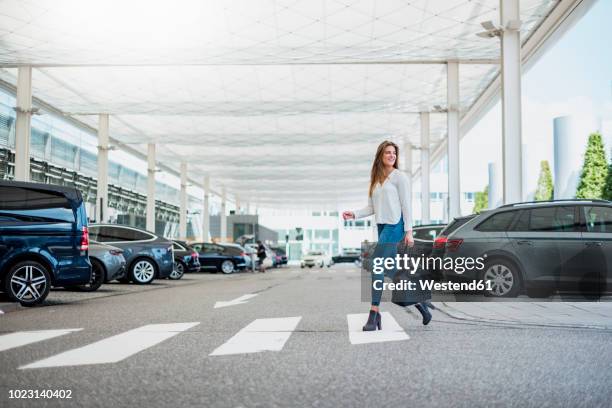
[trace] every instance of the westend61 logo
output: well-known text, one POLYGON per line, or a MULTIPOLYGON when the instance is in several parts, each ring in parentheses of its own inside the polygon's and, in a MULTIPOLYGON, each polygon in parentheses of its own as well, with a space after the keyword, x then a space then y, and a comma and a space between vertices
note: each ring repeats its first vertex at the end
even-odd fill
POLYGON ((410 271, 410 274, 415 274, 417 270, 430 271, 453 271, 458 274, 462 274, 467 271, 480 270, 484 270, 484 258, 460 257, 454 258, 426 257, 422 255, 419 257, 415 257, 404 254, 402 255, 398 254, 394 257, 374 257, 372 272, 376 274, 383 274, 387 271, 403 269, 401 270, 410 271))

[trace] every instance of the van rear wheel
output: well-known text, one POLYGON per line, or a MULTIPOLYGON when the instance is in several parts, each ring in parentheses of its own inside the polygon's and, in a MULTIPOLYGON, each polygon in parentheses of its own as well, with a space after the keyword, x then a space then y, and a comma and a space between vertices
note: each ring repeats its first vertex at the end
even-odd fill
POLYGON ((48 294, 50 289, 51 283, 50 275, 45 266, 38 262, 34 261, 24 261, 12 266, 5 276, 4 281, 4 288, 10 299, 18 302, 24 306, 33 306, 44 301, 48 294))

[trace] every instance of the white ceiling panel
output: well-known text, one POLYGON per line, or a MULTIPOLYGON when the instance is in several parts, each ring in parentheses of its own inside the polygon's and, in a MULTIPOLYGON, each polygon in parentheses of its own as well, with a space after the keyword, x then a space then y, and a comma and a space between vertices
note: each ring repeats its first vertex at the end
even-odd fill
MULTIPOLYGON (((202 180, 207 173, 216 189, 225 185, 229 195, 239 195, 242 201, 253 200, 263 206, 329 208, 364 201, 371 162, 376 147, 384 138, 420 147, 419 112, 446 108, 446 60, 460 60, 460 110, 467 111, 499 72, 500 41, 478 37, 483 20, 499 21, 499 0, 308 0, 160 1, 0 0, 0 81, 16 85, 16 65, 33 64, 33 94, 58 110, 96 128, 98 113, 110 113, 111 136, 121 144, 146 152, 146 143, 157 143, 158 160, 176 169, 181 161, 187 162, 191 180, 202 180)), ((521 0, 522 38, 526 40, 560 0, 521 0)), ((446 134, 446 114, 431 113, 431 146, 436 146, 446 134)), ((412 159, 417 166, 419 154, 416 149, 412 159)))

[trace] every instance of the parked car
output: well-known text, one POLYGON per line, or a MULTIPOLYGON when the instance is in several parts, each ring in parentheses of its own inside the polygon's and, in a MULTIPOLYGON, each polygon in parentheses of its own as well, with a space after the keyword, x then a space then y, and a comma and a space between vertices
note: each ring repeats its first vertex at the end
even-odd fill
POLYGON ((89 236, 86 211, 81 193, 76 188, 33 183, 0 180, 0 279, 3 289, 12 300, 20 302, 23 306, 31 306, 42 302, 47 296, 51 286, 65 286, 87 284, 91 278, 91 264, 88 256, 89 236))
POLYGON ((302 256, 301 263, 301 269, 307 266, 311 268, 314 266, 324 267, 325 266, 330 267, 333 262, 330 256, 324 252, 320 251, 310 251, 302 256))
MULTIPOLYGON (((430 254, 431 258, 443 258, 448 236, 469 221, 479 215, 479 214, 471 214, 471 215, 455 218, 440 231, 434 240, 430 254)), ((440 269, 434 269, 430 271, 435 279, 441 279, 445 276, 444 272, 440 269)), ((480 213, 480 214, 484 214, 484 212, 480 213)))
POLYGON ((275 253, 277 266, 280 266, 288 264, 288 258, 286 254, 285 248, 280 246, 272 246, 270 247, 275 253))
POLYGON ((89 248, 89 256, 92 267, 92 272, 89 284, 75 286, 75 288, 84 291, 95 291, 104 283, 111 281, 125 278, 126 274, 126 261, 123 255, 123 251, 119 248, 108 245, 91 240, 89 248))
POLYGON ((137 284, 150 284, 155 278, 160 279, 168 277, 172 273, 174 265, 173 246, 172 241, 147 231, 129 226, 110 224, 91 224, 90 229, 90 235, 93 240, 118 247, 122 250, 127 263, 127 274, 125 278, 120 279, 121 283, 130 281, 137 284))
POLYGON ((198 253, 199 259, 201 266, 201 270, 205 270, 218 272, 219 271, 226 274, 230 274, 237 270, 245 269, 247 265, 245 257, 247 252, 240 246, 225 245, 210 243, 195 242, 190 244, 198 253))
POLYGON ((229 251, 241 256, 244 260, 245 265, 243 269, 247 269, 251 267, 251 258, 248 250, 243 246, 239 244, 235 243, 220 243, 219 245, 229 249, 229 251))
POLYGON ((173 240, 174 263, 174 267, 173 271, 168 278, 174 280, 181 279, 186 272, 196 272, 200 270, 201 266, 199 260, 198 252, 184 241, 173 240))
POLYGON ((332 257, 333 263, 354 263, 360 260, 361 251, 357 249, 346 249, 339 254, 332 257))
MULTIPOLYGON (((266 258, 264 258, 264 266, 266 269, 274 267, 274 259, 273 261, 274 254, 267 245, 263 244, 266 249, 266 258)), ((257 256, 257 250, 258 244, 254 243, 245 244, 246 249, 254 254, 254 260, 255 262, 254 267, 256 270, 259 266, 259 259, 257 256)))
POLYGON ((483 271, 466 271, 460 274, 452 270, 446 275, 450 278, 486 279, 491 282, 492 289, 486 294, 497 297, 513 297, 523 292, 533 297, 547 296, 556 291, 577 291, 585 295, 599 294, 610 289, 612 258, 612 202, 603 200, 559 200, 510 204, 473 217, 455 230, 436 240, 439 246, 444 243, 443 256, 455 259, 459 257, 485 257, 483 271))

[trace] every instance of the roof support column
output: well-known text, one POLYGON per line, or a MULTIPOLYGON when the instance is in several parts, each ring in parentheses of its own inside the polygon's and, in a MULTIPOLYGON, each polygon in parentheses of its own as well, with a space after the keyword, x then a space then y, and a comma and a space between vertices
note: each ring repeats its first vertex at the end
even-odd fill
POLYGON ((226 203, 226 191, 224 186, 222 189, 222 197, 220 216, 220 242, 226 242, 227 232, 227 226, 226 203))
POLYGON ((235 198, 235 214, 241 214, 241 202, 239 197, 237 195, 235 198))
POLYGON ((421 149, 420 153, 421 161, 421 225, 430 224, 430 152, 430 116, 429 112, 421 112, 420 115, 421 139, 421 149))
POLYGON ((460 130, 459 121, 459 64, 455 61, 449 61, 447 64, 447 98, 448 110, 447 114, 448 150, 448 194, 449 202, 448 209, 449 221, 461 215, 460 202, 460 195, 459 134, 460 130))
MULTIPOLYGON (((409 187, 410 189, 408 198, 409 200, 409 208, 412 213, 413 203, 412 180, 412 169, 413 165, 412 158, 412 154, 413 150, 412 145, 408 140, 404 142, 404 170, 408 179, 409 183, 409 187)), ((414 215, 411 217, 414 219, 414 215)))
POLYGON ((503 198, 504 204, 522 201, 522 140, 521 135, 522 129, 521 106, 521 52, 520 31, 517 24, 520 20, 519 7, 519 0, 500 0, 500 21, 503 28, 501 34, 501 45, 502 65, 501 69, 502 97, 502 145, 503 167, 503 198))
POLYGON ((210 197, 209 194, 210 183, 208 174, 204 178, 203 187, 204 195, 203 200, 202 223, 202 233, 203 237, 202 238, 203 242, 207 242, 209 238, 210 232, 209 206, 210 197))
POLYGON ((16 100, 15 147, 15 168, 14 173, 16 181, 30 181, 30 150, 31 128, 32 102, 32 70, 31 66, 20 66, 18 70, 16 100))
POLYGON ((97 179, 96 214, 96 220, 101 223, 108 221, 108 166, 109 144, 109 114, 99 114, 98 136, 97 179))
POLYGON ((147 160, 148 164, 147 171, 147 192, 146 221, 146 228, 148 231, 155 232, 155 190, 156 184, 155 180, 156 174, 156 148, 155 144, 149 143, 148 146, 147 160))
POLYGON ((187 163, 183 162, 180 165, 180 201, 179 224, 179 236, 181 240, 186 240, 187 232, 187 163))

